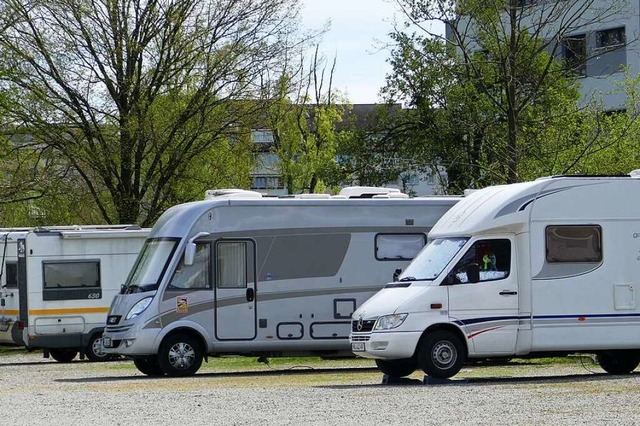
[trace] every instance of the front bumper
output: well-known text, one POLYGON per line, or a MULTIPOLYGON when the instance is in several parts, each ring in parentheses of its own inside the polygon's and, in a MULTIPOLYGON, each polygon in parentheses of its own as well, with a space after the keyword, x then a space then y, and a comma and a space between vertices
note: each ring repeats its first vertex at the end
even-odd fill
POLYGON ((115 354, 125 356, 145 356, 157 354, 157 348, 155 344, 159 329, 143 329, 141 330, 136 330, 135 333, 131 332, 114 333, 106 330, 103 336, 103 342, 104 352, 110 354, 115 354))
POLYGON ((382 359, 402 359, 409 358, 413 356, 422 333, 418 331, 413 332, 409 332, 385 331, 387 332, 351 333, 350 340, 353 349, 358 347, 362 348, 362 344, 364 344, 363 350, 354 350, 354 354, 365 358, 382 359))

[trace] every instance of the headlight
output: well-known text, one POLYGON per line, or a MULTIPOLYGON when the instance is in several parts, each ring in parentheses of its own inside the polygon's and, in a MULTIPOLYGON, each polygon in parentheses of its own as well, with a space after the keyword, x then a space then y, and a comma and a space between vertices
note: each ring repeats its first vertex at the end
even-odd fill
POLYGON ((152 300, 152 297, 147 297, 137 302, 131 309, 126 316, 126 320, 134 318, 142 313, 150 304, 152 300))
POLYGON ((396 314, 383 316, 379 317, 374 326, 374 330, 387 330, 399 327, 404 321, 409 314, 396 314))

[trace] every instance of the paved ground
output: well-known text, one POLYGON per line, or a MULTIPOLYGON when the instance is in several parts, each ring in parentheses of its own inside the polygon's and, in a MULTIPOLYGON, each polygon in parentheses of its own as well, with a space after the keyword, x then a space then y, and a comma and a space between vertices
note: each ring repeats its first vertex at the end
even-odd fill
MULTIPOLYGON (((2 405, 2 423, 9 425, 51 424, 56 425, 103 424, 108 425, 178 424, 199 425, 298 425, 302 424, 351 425, 471 424, 494 425, 585 425, 640 425, 640 372, 625 376, 608 376, 591 363, 539 365, 533 364, 465 368, 460 375, 466 378, 446 385, 422 385, 422 376, 416 373, 408 384, 382 386, 380 374, 369 369, 357 370, 352 369, 321 371, 323 365, 310 369, 301 366, 283 371, 273 371, 262 365, 254 367, 263 371, 244 372, 216 370, 215 361, 192 378, 148 378, 138 373, 129 361, 102 363, 77 362, 62 364, 42 359, 40 354, 0 356, 0 401, 2 405)), ((334 362, 327 367, 350 366, 334 362)))

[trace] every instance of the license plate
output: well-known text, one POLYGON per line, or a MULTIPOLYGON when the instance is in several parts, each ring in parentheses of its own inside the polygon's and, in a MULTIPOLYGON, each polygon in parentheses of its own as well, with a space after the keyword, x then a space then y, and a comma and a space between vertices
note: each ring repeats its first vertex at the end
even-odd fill
POLYGON ((110 348, 112 343, 111 338, 107 337, 103 337, 102 341, 103 347, 110 348))
POLYGON ((352 345, 352 351, 355 352, 361 352, 365 351, 365 343, 363 342, 353 342, 352 345))

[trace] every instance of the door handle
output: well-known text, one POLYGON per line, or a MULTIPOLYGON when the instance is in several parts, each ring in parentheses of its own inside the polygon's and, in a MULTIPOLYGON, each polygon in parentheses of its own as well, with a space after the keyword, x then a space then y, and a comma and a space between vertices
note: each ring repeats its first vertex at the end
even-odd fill
POLYGON ((500 295, 517 295, 517 291, 508 290, 504 290, 499 292, 500 295))
POLYGON ((255 296, 255 292, 253 288, 247 288, 246 295, 246 297, 247 301, 251 302, 254 300, 255 296))

